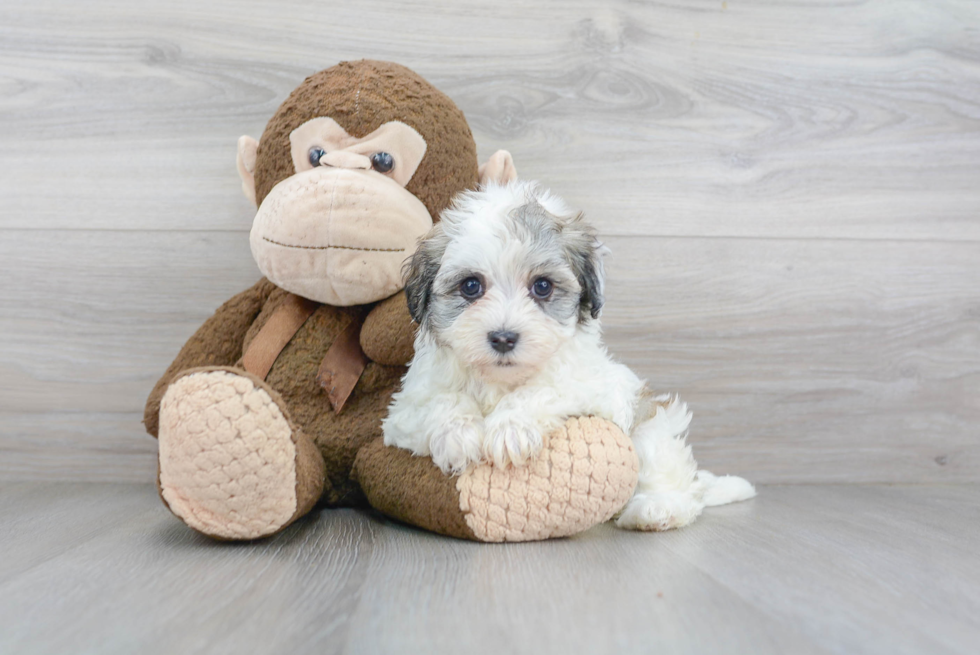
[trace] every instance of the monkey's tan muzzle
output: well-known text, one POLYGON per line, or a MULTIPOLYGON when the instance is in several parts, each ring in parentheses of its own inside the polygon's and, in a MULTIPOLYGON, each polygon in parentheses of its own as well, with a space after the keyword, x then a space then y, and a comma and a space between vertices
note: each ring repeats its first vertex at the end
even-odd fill
POLYGON ((433 221, 422 202, 389 177, 376 172, 326 167, 293 176, 275 186, 264 200, 256 215, 250 235, 251 250, 260 270, 269 280, 286 290, 309 299, 338 306, 348 306, 374 302, 392 295, 403 287, 401 265, 414 251, 418 239, 431 228, 433 221))

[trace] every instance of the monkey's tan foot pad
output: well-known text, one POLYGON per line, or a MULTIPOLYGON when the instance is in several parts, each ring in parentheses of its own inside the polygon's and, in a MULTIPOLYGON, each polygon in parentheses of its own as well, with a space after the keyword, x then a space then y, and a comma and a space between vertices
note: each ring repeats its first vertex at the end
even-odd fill
POLYGON ((322 458, 310 440, 291 424, 277 395, 262 381, 242 371, 208 368, 191 371, 174 381, 169 387, 161 402, 159 440, 159 477, 160 493, 168 507, 191 528, 213 537, 235 540, 248 540, 273 534, 309 510, 320 496, 326 476, 322 458))
POLYGON ((405 450, 384 446, 381 438, 362 448, 355 463, 355 475, 373 507, 395 518, 443 534, 486 542, 529 541, 573 535, 612 518, 630 499, 637 483, 638 460, 630 439, 612 423, 591 416, 568 419, 564 426, 546 437, 542 452, 526 466, 499 468, 487 464, 472 467, 457 477, 446 476, 426 457, 417 457, 405 450))

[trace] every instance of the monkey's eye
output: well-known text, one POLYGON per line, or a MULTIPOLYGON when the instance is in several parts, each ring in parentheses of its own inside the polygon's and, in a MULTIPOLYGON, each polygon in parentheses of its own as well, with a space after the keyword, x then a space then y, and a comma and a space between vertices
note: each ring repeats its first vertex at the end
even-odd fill
POLYGON ((553 291, 553 283, 546 278, 541 277, 535 280, 531 288, 532 295, 538 299, 544 300, 550 297, 553 291))
POLYGON ((469 300, 475 300, 482 296, 484 291, 482 283, 478 277, 469 277, 461 282, 459 289, 462 296, 469 300))
POLYGON ((379 173, 386 173, 392 170, 395 164, 393 157, 388 152, 378 152, 371 156, 372 167, 379 173))
POLYGON ((326 155, 325 150, 319 147, 312 147, 309 151, 308 156, 310 164, 314 167, 318 167, 320 164, 320 159, 326 155))

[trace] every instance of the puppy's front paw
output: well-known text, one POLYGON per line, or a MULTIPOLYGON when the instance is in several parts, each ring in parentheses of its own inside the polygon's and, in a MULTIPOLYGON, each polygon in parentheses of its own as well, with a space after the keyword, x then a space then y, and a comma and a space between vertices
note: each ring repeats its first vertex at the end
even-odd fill
POLYGON ((541 430, 531 420, 523 420, 517 417, 508 417, 499 419, 487 418, 486 435, 483 445, 483 453, 486 460, 492 462, 499 467, 504 467, 509 463, 520 466, 539 453, 542 446, 542 437, 541 430))
POLYGON ((455 417, 444 422, 436 432, 431 437, 429 446, 432 460, 444 473, 453 474, 463 471, 469 464, 479 462, 481 458, 481 444, 483 440, 483 431, 480 419, 466 417, 455 417))

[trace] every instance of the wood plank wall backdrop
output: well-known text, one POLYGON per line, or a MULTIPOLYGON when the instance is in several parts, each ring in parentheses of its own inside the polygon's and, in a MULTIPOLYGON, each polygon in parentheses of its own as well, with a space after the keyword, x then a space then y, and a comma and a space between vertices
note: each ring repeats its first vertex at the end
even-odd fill
POLYGON ((605 324, 611 349, 661 389, 680 391, 695 409, 692 439, 702 464, 768 483, 980 481, 980 3, 964 0, 798 1, 702 0, 662 2, 545 0, 351 2, 175 0, 168 3, 34 0, 0 7, 0 477, 151 481, 156 446, 139 425, 144 397, 183 342, 218 304, 259 277, 246 240, 253 210, 242 197, 234 165, 236 137, 259 134, 277 106, 306 75, 342 60, 366 57, 402 61, 448 93, 466 111, 483 157, 502 147, 512 151, 522 176, 539 179, 588 213, 612 248, 605 324))

